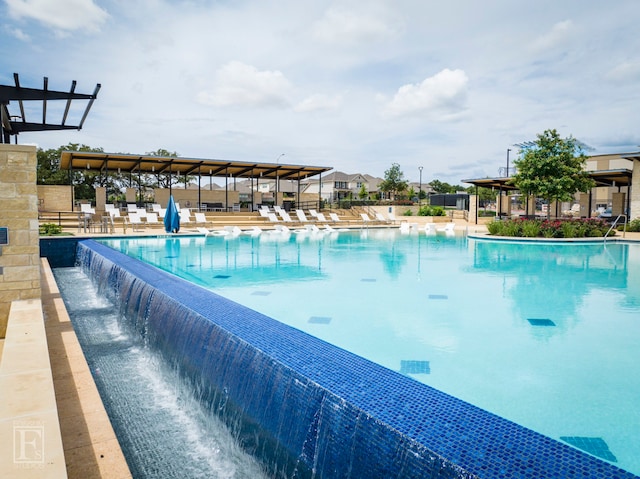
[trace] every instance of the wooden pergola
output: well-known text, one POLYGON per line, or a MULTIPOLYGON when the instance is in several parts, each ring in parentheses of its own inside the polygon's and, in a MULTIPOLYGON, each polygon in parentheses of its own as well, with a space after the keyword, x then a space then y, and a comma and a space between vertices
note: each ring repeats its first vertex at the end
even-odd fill
MULTIPOLYGON (((242 178, 247 179, 256 180, 256 190, 259 181, 263 179, 275 180, 276 188, 276 195, 280 180, 293 180, 298 182, 298 198, 300 194, 300 181, 330 171, 332 167, 285 164, 269 162, 252 162, 231 160, 176 157, 97 152, 63 151, 60 160, 60 169, 71 172, 81 170, 93 170, 106 177, 110 173, 116 172, 129 174, 131 179, 136 174, 139 181, 142 174, 186 176, 190 175, 198 177, 199 196, 202 178, 225 177, 225 192, 228 192, 228 179, 242 178)), ((168 188, 171 192, 171 181, 168 188)))

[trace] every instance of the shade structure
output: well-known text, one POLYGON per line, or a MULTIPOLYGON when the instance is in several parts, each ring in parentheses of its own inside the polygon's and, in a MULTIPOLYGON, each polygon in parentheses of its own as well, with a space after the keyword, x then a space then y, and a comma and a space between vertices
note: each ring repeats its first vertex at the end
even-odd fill
POLYGON ((172 195, 170 195, 166 210, 164 219, 165 231, 168 233, 175 233, 179 232, 180 226, 180 220, 178 211, 172 195))

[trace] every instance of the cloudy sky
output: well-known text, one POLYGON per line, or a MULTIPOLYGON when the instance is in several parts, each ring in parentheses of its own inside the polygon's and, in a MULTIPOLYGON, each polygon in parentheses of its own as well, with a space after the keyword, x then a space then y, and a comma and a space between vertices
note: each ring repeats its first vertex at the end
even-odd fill
MULTIPOLYGON (((396 162, 409 180, 417 182, 421 165, 423 183, 434 179, 459 184, 464 179, 497 175, 505 165, 508 147, 513 161, 519 142, 533 140, 546 129, 556 128, 563 137, 573 136, 595 149, 590 154, 640 150, 640 37, 637 30, 640 17, 639 0, 535 0, 453 0, 436 2, 428 0, 190 0, 0 0, 0 85, 13 85, 13 72, 18 73, 23 87, 41 88, 46 75, 50 89, 69 90, 72 80, 77 80, 77 92, 92 93, 98 82, 103 86, 81 131, 22 133, 18 143, 35 143, 47 150, 75 141, 112 152, 143 153, 163 148, 187 157, 263 161, 328 166, 350 173, 362 172, 380 176, 396 162)), ((61 121, 63 107, 50 103, 46 114, 51 122, 61 121)), ((27 111, 28 121, 41 119, 41 109, 27 111)), ((10 104, 10 114, 20 114, 16 104, 10 104)))

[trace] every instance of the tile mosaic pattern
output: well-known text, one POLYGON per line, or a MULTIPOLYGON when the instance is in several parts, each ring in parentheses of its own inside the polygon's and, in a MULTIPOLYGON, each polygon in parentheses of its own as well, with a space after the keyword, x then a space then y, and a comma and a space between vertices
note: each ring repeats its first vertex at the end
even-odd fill
POLYGON ((311 316, 308 321, 309 323, 320 324, 328 324, 330 323, 332 319, 331 317, 315 316, 311 316))
POLYGON ((552 320, 545 318, 527 318, 527 321, 533 326, 549 327, 556 326, 556 325, 552 320))
POLYGON ((401 374, 431 374, 430 365, 429 361, 419 360, 401 360, 401 364, 400 371, 401 374))
POLYGON ((120 291, 123 298, 136 294, 138 299, 128 302, 132 314, 144 315, 152 345, 209 393, 212 408, 221 406, 248 421, 255 436, 277 440, 278 458, 286 463, 315 469, 316 476, 326 478, 349 477, 353 478, 396 477, 401 470, 405 478, 512 478, 525 479, 558 478, 568 479, 601 478, 632 479, 636 476, 566 444, 536 433, 325 342, 90 240, 82 243, 78 252, 85 271, 120 291))
POLYGON ((560 437, 560 439, 578 448, 603 459, 613 462, 617 462, 617 459, 609 449, 608 445, 602 438, 598 437, 564 436, 565 437, 560 437))

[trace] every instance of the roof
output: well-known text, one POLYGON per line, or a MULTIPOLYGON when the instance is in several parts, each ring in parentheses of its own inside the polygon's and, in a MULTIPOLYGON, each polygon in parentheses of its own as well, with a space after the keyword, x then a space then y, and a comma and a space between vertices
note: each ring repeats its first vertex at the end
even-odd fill
MULTIPOLYGON (((604 186, 627 186, 631 184, 632 170, 624 169, 608 170, 590 171, 589 175, 596 183, 595 187, 604 186)), ((479 187, 494 188, 513 191, 519 189, 514 185, 508 183, 513 179, 510 177, 501 177, 499 178, 489 178, 462 180, 464 183, 468 183, 479 187)))
POLYGON ((114 153, 65 151, 61 153, 60 169, 94 169, 102 172, 117 170, 128 173, 164 173, 221 177, 227 176, 239 178, 259 177, 273 179, 302 179, 321 174, 332 169, 331 167, 268 163, 213 159, 203 159, 179 157, 166 157, 147 155, 138 155, 114 153))

